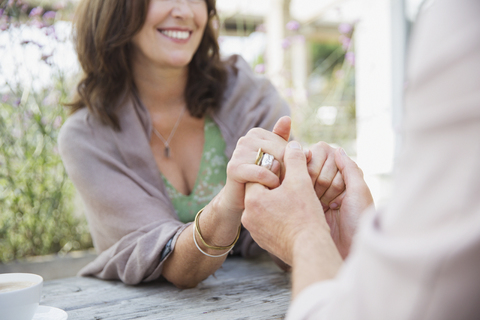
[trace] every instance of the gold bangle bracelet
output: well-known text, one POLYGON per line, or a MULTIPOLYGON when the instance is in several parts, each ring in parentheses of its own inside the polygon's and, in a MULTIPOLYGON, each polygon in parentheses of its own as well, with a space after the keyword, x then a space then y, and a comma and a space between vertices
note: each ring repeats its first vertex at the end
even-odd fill
POLYGON ((199 217, 205 208, 204 206, 196 215, 195 220, 195 229, 200 238, 200 239, 204 246, 210 249, 215 250, 226 250, 230 249, 235 245, 239 238, 241 230, 241 224, 239 227, 237 235, 233 243, 227 246, 213 246, 206 243, 201 233, 200 228, 199 221, 199 217))

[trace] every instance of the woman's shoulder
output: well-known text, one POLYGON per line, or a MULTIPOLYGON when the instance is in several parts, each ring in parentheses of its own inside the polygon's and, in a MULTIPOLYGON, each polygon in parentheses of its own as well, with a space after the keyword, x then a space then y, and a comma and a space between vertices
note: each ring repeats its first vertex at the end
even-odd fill
POLYGON ((110 131, 114 130, 109 126, 105 125, 86 108, 82 108, 70 115, 62 126, 59 133, 58 142, 59 149, 61 154, 70 153, 78 149, 84 149, 88 146, 90 148, 96 146, 99 148, 109 143, 101 143, 109 138, 111 135, 110 131))
POLYGON ((84 136, 86 138, 89 136, 93 135, 99 125, 97 119, 95 119, 87 108, 82 108, 69 115, 60 130, 59 137, 59 141, 80 136, 84 136))

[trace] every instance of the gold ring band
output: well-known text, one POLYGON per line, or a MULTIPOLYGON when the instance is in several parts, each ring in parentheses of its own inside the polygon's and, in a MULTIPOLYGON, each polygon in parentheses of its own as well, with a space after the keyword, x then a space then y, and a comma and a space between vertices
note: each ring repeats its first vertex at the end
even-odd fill
POLYGON ((260 165, 261 160, 264 154, 264 151, 263 153, 262 148, 259 148, 257 154, 255 162, 256 165, 260 165))

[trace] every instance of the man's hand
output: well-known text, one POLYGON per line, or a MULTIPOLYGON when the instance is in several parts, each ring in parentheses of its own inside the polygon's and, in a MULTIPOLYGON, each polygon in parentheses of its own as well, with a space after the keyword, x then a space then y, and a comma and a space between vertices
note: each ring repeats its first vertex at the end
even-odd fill
POLYGON ((291 265, 292 261, 292 250, 294 242, 301 233, 308 230, 315 230, 315 233, 324 233, 329 235, 330 231, 328 226, 320 203, 312 185, 312 180, 308 173, 305 155, 298 142, 290 142, 285 150, 284 163, 286 171, 284 180, 279 187, 271 190, 261 184, 247 184, 244 213, 242 217, 242 223, 250 232, 253 238, 260 246, 281 259, 291 265))
POLYGON ((285 178, 278 188, 271 190, 259 184, 247 184, 245 210, 241 221, 250 232, 253 238, 260 246, 292 266, 293 292, 294 297, 309 284, 334 277, 342 263, 341 257, 330 235, 330 229, 326 221, 321 204, 313 187, 311 178, 308 172, 305 154, 297 142, 290 142, 285 150, 284 163, 286 170, 285 178))

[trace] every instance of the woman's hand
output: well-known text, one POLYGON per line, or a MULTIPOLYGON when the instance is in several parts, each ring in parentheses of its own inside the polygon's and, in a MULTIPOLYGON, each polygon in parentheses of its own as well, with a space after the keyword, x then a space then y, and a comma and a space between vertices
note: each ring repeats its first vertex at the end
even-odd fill
POLYGON ((289 117, 282 117, 276 124, 272 132, 259 128, 251 129, 244 137, 240 138, 227 167, 227 180, 225 186, 216 198, 217 204, 215 208, 237 214, 241 214, 244 209, 245 185, 248 182, 253 182, 261 184, 271 189, 278 187, 280 184, 283 164, 279 160, 283 159, 285 148, 290 135, 291 121, 289 117), (260 147, 264 152, 273 155, 275 159, 272 166, 271 170, 255 164, 256 157, 260 147))
POLYGON ((356 231, 361 215, 369 206, 373 205, 373 198, 367 185, 363 177, 363 173, 356 163, 349 158, 343 149, 337 149, 334 154, 334 159, 339 171, 345 179, 346 189, 342 194, 331 202, 330 207, 325 210, 325 216, 331 232, 332 237, 342 258, 346 258, 350 250, 352 239, 356 231))
POLYGON ((318 198, 321 202, 324 211, 326 211, 332 206, 335 208, 340 206, 341 203, 338 198, 345 190, 345 183, 341 173, 338 169, 335 160, 335 155, 336 149, 324 142, 319 142, 311 147, 312 157, 307 166, 309 174, 312 179, 313 185, 318 198), (337 199, 336 202, 333 200, 337 199))

